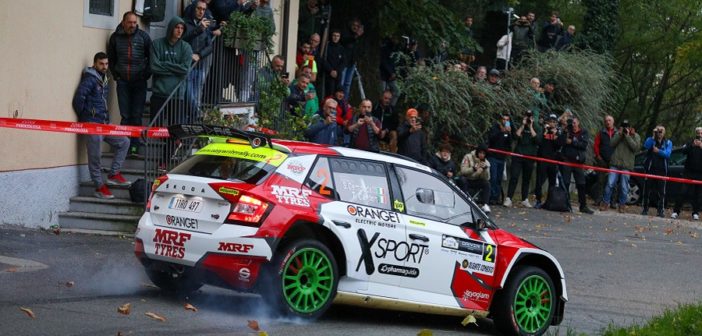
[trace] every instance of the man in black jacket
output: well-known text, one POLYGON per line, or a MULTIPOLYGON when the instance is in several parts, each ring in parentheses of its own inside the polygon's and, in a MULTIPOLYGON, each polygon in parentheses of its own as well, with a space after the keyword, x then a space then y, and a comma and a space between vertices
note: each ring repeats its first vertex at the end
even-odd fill
POLYGON ((328 42, 326 52, 326 56, 322 61, 322 67, 325 75, 324 82, 325 88, 324 95, 332 95, 336 92, 337 88, 341 86, 341 73, 344 68, 346 60, 345 50, 343 46, 340 42, 341 36, 340 30, 336 29, 331 32, 331 41, 328 42))
MULTIPOLYGON (((149 65, 149 59, 152 42, 148 34, 139 28, 137 24, 137 15, 133 12, 125 12, 122 21, 111 36, 109 40, 107 53, 109 60, 110 71, 117 85, 117 96, 122 125, 128 125, 141 126, 147 91, 147 81, 151 75, 149 65)), ((131 138, 129 152, 134 155, 138 153, 139 138, 131 138)))
POLYGON ((410 108, 406 113, 406 120, 397 128, 398 140, 398 153, 413 159, 423 164, 426 164, 426 149, 427 145, 426 134, 423 128, 421 119, 417 110, 418 109, 410 108))
MULTIPOLYGON (((685 161, 684 168, 683 178, 697 180, 702 180, 702 127, 695 128, 696 137, 691 141, 683 146, 682 152, 687 156, 685 161)), ((700 198, 702 194, 702 185, 698 184, 682 184, 681 192, 679 194, 671 218, 676 219, 680 214, 683 203, 687 200, 691 203, 692 209, 692 220, 699 220, 700 198)))
MULTIPOLYGON (((589 137, 588 131, 580 127, 579 119, 575 117, 571 119, 567 119, 565 131, 561 133, 558 140, 562 148, 563 161, 567 162, 581 164, 585 163, 586 151, 588 145, 589 137)), ((587 206, 586 199, 585 176, 582 168, 577 168, 564 165, 560 167, 565 189, 568 191, 572 175, 575 179, 581 213, 591 214, 595 213, 587 206)))
MULTIPOLYGON (((561 130, 557 128, 557 116, 551 113, 545 120, 544 131, 539 142, 539 146, 537 154, 537 157, 554 160, 559 160, 561 147, 558 141, 558 136, 561 130)), ((555 185, 558 171, 558 167, 556 164, 544 162, 537 162, 537 173, 535 189, 535 203, 534 208, 542 208, 542 186, 547 179, 550 187, 555 185)))
MULTIPOLYGON (((500 120, 493 125, 488 134, 488 147, 491 149, 496 149, 504 151, 511 151, 511 147, 514 136, 512 128, 511 119, 507 113, 500 116, 500 120)), ((506 155, 490 152, 488 155, 488 160, 490 163, 490 186, 491 184, 490 201, 491 204, 501 204, 498 201, 502 194, 502 181, 505 167, 506 155)))

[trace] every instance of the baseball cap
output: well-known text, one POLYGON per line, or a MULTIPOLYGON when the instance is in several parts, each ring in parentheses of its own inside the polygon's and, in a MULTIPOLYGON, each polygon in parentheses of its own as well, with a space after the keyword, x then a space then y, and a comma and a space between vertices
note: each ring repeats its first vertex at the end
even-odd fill
POLYGON ((500 71, 496 69, 492 69, 489 71, 489 75, 500 76, 500 71))
POLYGON ((407 118, 410 118, 418 116, 418 112, 417 109, 411 108, 407 110, 406 115, 407 118))
POLYGON ((556 114, 550 114, 547 119, 548 120, 557 120, 558 118, 556 114))

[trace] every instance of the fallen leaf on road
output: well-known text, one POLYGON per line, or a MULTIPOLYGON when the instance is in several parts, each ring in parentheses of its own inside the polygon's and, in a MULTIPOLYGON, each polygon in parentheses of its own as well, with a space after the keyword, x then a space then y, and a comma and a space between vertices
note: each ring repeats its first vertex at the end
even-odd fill
POLYGON ((33 319, 37 318, 35 316, 35 315, 31 309, 24 307, 19 307, 20 310, 24 312, 27 316, 33 319))
POLYGON ((612 256, 614 254, 612 252, 608 252, 608 255, 612 256))
POLYGON ((7 272, 13 273, 18 271, 18 268, 16 267, 12 267, 7 269, 4 271, 7 272))
POLYGON ((469 315, 465 317, 461 323, 464 326, 466 326, 471 323, 475 324, 477 327, 477 322, 476 318, 472 315, 469 315))
POLYGON ((184 307, 186 310, 190 310, 197 313, 198 309, 192 305, 188 303, 187 302, 184 306, 184 307))
POLYGON ((127 303, 119 307, 118 308, 118 312, 125 315, 129 315, 130 314, 130 310, 131 304, 129 303, 127 303))
POLYGON ((260 331, 260 327, 258 322, 255 320, 248 320, 247 326, 251 329, 255 331, 260 331))
POLYGON ((524 211, 522 211, 517 214, 521 215, 524 215, 528 212, 524 211))
POLYGON ((666 235, 669 235, 673 233, 673 228, 667 228, 664 230, 664 234, 666 235))
POLYGON ((677 245, 683 245, 682 241, 678 241, 674 244, 677 245))
POLYGON ((433 332, 431 330, 427 329, 423 329, 418 332, 417 336, 432 336, 433 334, 433 332))
POLYGON ((166 321, 165 317, 162 316, 158 314, 150 312, 146 312, 145 315, 151 318, 159 321, 164 322, 166 321))
POLYGON ((691 237, 697 239, 699 238, 699 234, 696 232, 691 232, 689 233, 691 237))
POLYGON ((637 245, 633 243, 630 245, 635 248, 637 247, 637 245))

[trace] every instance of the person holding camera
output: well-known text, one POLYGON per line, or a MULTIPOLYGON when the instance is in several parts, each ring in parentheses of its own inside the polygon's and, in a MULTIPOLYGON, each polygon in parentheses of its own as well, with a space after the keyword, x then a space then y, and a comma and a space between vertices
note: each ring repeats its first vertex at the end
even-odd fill
MULTIPOLYGON (((684 145, 682 151, 686 156, 684 167, 683 178, 695 180, 702 180, 702 127, 697 127, 695 130, 696 135, 694 139, 688 143, 684 145)), ((683 204, 686 200, 690 201, 692 208, 692 220, 699 220, 700 196, 702 193, 702 185, 698 184, 683 184, 675 205, 671 218, 675 219, 679 216, 683 204)))
POLYGON ((362 100, 357 114, 355 114, 347 124, 346 131, 351 134, 351 147, 357 149, 375 152, 380 152, 379 142, 381 135, 381 126, 380 121, 371 115, 372 107, 372 102, 368 99, 362 100))
MULTIPOLYGON (((595 161, 594 164, 599 167, 605 168, 609 168, 612 155, 614 148, 611 144, 613 136, 615 135, 614 118, 610 115, 606 115, 603 120, 604 127, 596 134, 593 148, 595 161)), ((597 172, 597 185, 596 185, 593 197, 596 205, 601 205, 604 190, 607 184, 608 178, 608 173, 604 172, 597 172)), ((599 211, 604 211, 601 207, 599 211)))
POLYGON ((539 51, 546 51, 555 47, 559 36, 563 35, 563 24, 560 19, 559 14, 560 13, 553 11, 550 17, 550 21, 546 22, 543 27, 541 34, 541 37, 538 43, 539 51))
POLYGON ((336 123, 336 117, 337 103, 334 99, 328 98, 324 103, 323 109, 315 114, 312 118, 312 120, 309 126, 304 132, 305 137, 309 139, 312 142, 319 144, 336 145, 337 141, 337 132, 339 128, 336 123))
MULTIPOLYGON (((586 154, 589 138, 589 133, 584 129, 580 127, 580 123, 578 117, 574 117, 566 120, 566 130, 560 134, 558 140, 562 147, 562 155, 565 162, 582 164, 585 162, 586 154)), ((591 214, 595 213, 587 206, 586 199, 586 192, 585 177, 583 169, 564 165, 559 167, 563 178, 564 188, 568 191, 572 175, 575 179, 579 204, 579 209, 581 213, 591 214)))
MULTIPOLYGON (((496 149, 504 151, 511 151, 512 142, 514 135, 510 116, 504 112, 500 117, 499 121, 493 124, 488 134, 488 148, 492 149, 496 149)), ((502 194, 502 181, 505 167, 506 155, 492 152, 488 154, 488 160, 490 163, 490 178, 491 194, 490 203, 499 204, 498 199, 502 194)))
POLYGON ((418 110, 414 108, 407 109, 405 121, 397 128, 398 146, 398 154, 406 156, 423 164, 426 163, 427 136, 423 128, 422 121, 418 110))
MULTIPOLYGON (((661 125, 657 125, 653 131, 653 136, 647 138, 644 144, 644 148, 646 152, 646 157, 644 163, 645 173, 650 174, 664 176, 668 176, 668 168, 669 160, 673 145, 671 140, 665 138, 665 128, 661 125)), ((651 195, 653 192, 657 197, 657 217, 664 217, 664 210, 666 189, 667 181, 655 179, 646 179, 644 188, 642 204, 643 208, 642 215, 648 215, 651 195)))
MULTIPOLYGON (((553 160, 559 160, 561 146, 558 141, 558 137, 561 131, 558 127, 558 117, 554 114, 550 114, 545 120, 544 132, 540 136, 538 149, 537 153, 538 157, 553 160)), ((535 189, 535 201, 534 208, 538 209, 542 207, 542 187, 544 182, 548 179, 549 187, 556 185, 556 180, 559 167, 555 164, 546 162, 537 162, 537 173, 535 189)))
MULTIPOLYGON (((609 145, 612 151, 610 157, 609 163, 609 168, 624 171, 630 171, 634 168, 635 156, 641 145, 641 141, 640 137, 630 125, 628 120, 624 120, 619 128, 612 137, 609 145)), ((599 211, 606 211, 610 206, 612 199, 612 192, 619 178, 619 200, 618 211, 622 213, 626 211, 626 203, 629 190, 629 175, 613 172, 609 172, 607 182, 605 186, 603 199, 599 211)))
POLYGON ((476 188, 479 192, 477 202, 481 206, 483 211, 487 213, 492 212, 488 204, 490 197, 490 181, 491 167, 490 162, 486 159, 487 153, 487 146, 482 144, 474 150, 464 156, 460 166, 459 177, 459 183, 462 190, 471 196, 475 195, 469 191, 476 188))
MULTIPOLYGON (((511 162, 509 183, 507 196, 504 201, 503 205, 507 207, 512 206, 512 201, 520 175, 522 176, 521 193, 522 205, 528 208, 532 207, 528 199, 529 186, 534 168, 534 162, 529 159, 518 157, 513 157, 511 162)), ((515 153, 532 156, 537 154, 540 139, 539 135, 542 130, 534 120, 534 116, 531 110, 528 110, 525 115, 520 126, 516 130, 515 135, 517 143, 514 150, 515 153)))

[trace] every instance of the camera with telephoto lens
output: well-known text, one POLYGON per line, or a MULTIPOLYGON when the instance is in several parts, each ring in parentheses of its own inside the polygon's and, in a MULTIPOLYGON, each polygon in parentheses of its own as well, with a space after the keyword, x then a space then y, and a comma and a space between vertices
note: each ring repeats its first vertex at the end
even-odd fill
POLYGON ((629 134, 629 129, 630 125, 628 120, 624 120, 621 124, 622 130, 624 134, 629 134))
POLYGON ((567 127, 566 125, 567 130, 569 133, 573 133, 574 131, 573 120, 574 119, 571 118, 567 119, 567 127))
POLYGON ((531 125, 533 121, 533 114, 531 110, 527 110, 525 114, 526 118, 526 123, 527 125, 531 125))

